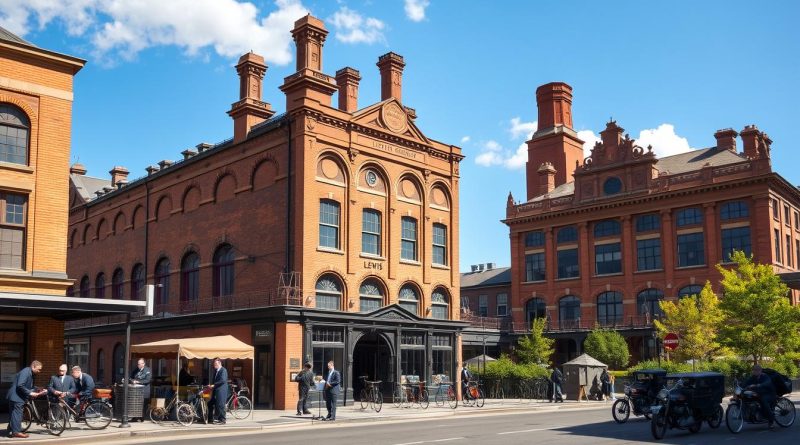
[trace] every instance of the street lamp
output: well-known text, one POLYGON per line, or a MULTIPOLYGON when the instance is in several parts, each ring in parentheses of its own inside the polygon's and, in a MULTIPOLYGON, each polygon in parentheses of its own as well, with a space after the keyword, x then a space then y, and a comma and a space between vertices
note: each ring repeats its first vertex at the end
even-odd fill
POLYGON ((661 359, 660 342, 658 336, 657 330, 653 330, 652 332, 652 336, 656 353, 658 362, 659 369, 661 366, 661 359))

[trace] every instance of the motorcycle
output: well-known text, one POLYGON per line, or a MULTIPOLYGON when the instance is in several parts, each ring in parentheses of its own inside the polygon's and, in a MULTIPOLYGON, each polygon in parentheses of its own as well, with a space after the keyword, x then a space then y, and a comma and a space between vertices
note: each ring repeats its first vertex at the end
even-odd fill
POLYGON ((624 388, 624 396, 616 400, 612 406, 612 415, 615 421, 621 424, 627 421, 632 411, 635 416, 645 416, 649 421, 651 418, 651 407, 658 403, 650 389, 660 387, 662 381, 666 375, 666 371, 656 369, 654 370, 647 370, 635 371, 632 375, 632 383, 624 388))
MULTIPOLYGON (((731 398, 725 415, 726 421, 726 425, 731 432, 735 434, 741 432, 745 423, 754 424, 760 424, 767 423, 768 419, 764 418, 760 409, 760 397, 755 391, 740 387, 737 380, 735 384, 734 394, 731 398)), ((793 425, 796 415, 795 404, 785 397, 778 397, 773 407, 774 413, 775 421, 780 427, 787 428, 793 425)))
POLYGON ((721 403, 724 390, 724 375, 716 373, 685 373, 668 375, 666 379, 678 379, 670 389, 666 385, 657 395, 658 404, 651 407, 652 418, 651 423, 651 431, 654 438, 660 440, 665 436, 667 429, 683 429, 693 433, 699 432, 704 421, 712 428, 716 429, 721 425, 724 413, 721 403))

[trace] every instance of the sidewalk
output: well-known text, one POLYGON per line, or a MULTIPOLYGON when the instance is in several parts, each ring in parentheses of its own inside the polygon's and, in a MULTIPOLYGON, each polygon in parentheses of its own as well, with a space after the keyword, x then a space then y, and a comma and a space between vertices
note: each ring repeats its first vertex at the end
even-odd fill
MULTIPOLYGON (((119 428, 120 422, 114 421, 104 430, 91 430, 82 423, 67 428, 61 436, 53 436, 41 427, 35 424, 30 427, 28 439, 12 439, 4 437, 0 438, 0 444, 16 442, 23 443, 81 444, 98 441, 104 442, 115 440, 138 438, 165 438, 175 436, 196 434, 204 430, 218 434, 223 431, 227 433, 240 433, 282 428, 300 428, 331 424, 311 419, 312 416, 295 416, 294 410, 287 411, 275 410, 254 410, 252 417, 240 421, 229 416, 225 426, 215 425, 194 424, 189 427, 184 427, 175 422, 165 422, 160 425, 147 421, 130 423, 130 428, 119 428)), ((538 412, 571 409, 610 409, 611 402, 586 402, 566 401, 562 404, 521 402, 515 398, 510 400, 487 400, 483 408, 458 406, 455 410, 448 406, 438 407, 433 402, 425 411, 419 407, 405 408, 396 408, 390 403, 384 402, 381 412, 376 414, 372 409, 362 410, 358 402, 337 409, 337 421, 333 424, 365 422, 441 418, 452 416, 479 415, 483 413, 517 411, 527 411, 538 412)), ((1 414, 0 419, 0 429, 5 432, 8 419, 8 414, 1 414)), ((324 416, 327 412, 323 409, 320 413, 324 416)))

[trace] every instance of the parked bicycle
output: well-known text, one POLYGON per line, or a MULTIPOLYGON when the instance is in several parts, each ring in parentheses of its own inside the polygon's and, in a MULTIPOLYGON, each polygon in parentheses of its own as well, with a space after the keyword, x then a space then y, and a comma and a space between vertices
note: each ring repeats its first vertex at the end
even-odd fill
POLYGON ((189 426, 193 423, 195 415, 194 409, 187 403, 180 400, 177 392, 164 407, 151 407, 148 414, 150 420, 155 423, 161 424, 170 418, 170 414, 174 409, 177 422, 184 426, 189 426))
POLYGON ((109 401, 111 396, 110 390, 105 390, 95 389, 90 399, 83 402, 77 399, 76 404, 72 406, 63 398, 58 398, 54 404, 61 413, 66 423, 77 422, 84 422, 91 429, 98 430, 107 428, 111 422, 113 417, 112 412, 112 407, 109 401))
POLYGON ((427 409, 429 405, 429 395, 425 385, 425 381, 415 381, 417 382, 398 383, 393 393, 393 403, 395 407, 402 407, 406 408, 413 407, 419 407, 423 409, 427 409))
POLYGON ((58 436, 63 432, 66 427, 66 417, 56 404, 50 402, 44 401, 37 403, 35 399, 29 399, 23 407, 21 427, 21 432, 27 432, 33 423, 45 428, 50 434, 58 436))
POLYGON ((465 406, 476 406, 480 408, 484 406, 485 402, 484 392, 480 383, 471 379, 467 384, 465 394, 462 395, 462 404, 465 406))
POLYGON ((361 409, 365 411, 368 407, 372 407, 377 412, 381 412, 383 401, 383 397, 380 391, 380 384, 383 381, 367 381, 368 375, 359 377, 362 381, 364 386, 360 392, 360 401, 361 409))
POLYGON ((245 419, 252 413, 252 403, 250 397, 249 399, 250 391, 243 379, 236 384, 229 384, 231 390, 230 395, 226 403, 226 409, 235 419, 245 419))
POLYGON ((195 393, 191 393, 187 402, 192 407, 194 414, 194 418, 203 423, 203 424, 207 424, 209 419, 208 416, 208 405, 206 400, 211 391, 210 387, 206 387, 191 385, 190 388, 194 389, 195 393))
POLYGON ((437 406, 444 406, 446 401, 452 409, 456 409, 458 405, 458 402, 455 391, 452 384, 448 383, 440 383, 434 395, 435 402, 437 406))

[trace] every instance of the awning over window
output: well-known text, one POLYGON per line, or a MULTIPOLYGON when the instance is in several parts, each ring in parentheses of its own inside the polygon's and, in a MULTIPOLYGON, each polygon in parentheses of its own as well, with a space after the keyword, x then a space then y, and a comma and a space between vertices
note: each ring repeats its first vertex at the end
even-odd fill
POLYGON ((0 314, 8 316, 20 316, 49 317, 59 320, 73 320, 97 316, 132 313, 144 310, 146 306, 146 301, 115 300, 91 298, 65 297, 39 294, 0 292, 0 314))

